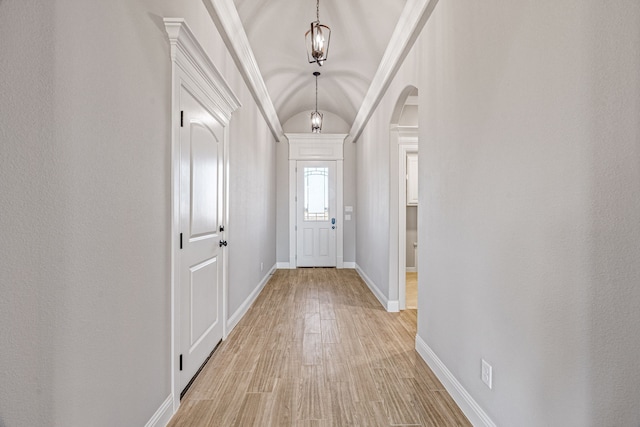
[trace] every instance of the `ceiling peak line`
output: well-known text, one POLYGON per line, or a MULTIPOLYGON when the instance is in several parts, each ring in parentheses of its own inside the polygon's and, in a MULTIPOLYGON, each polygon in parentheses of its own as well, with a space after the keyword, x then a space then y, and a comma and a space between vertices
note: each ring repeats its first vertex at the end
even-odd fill
POLYGON ((231 55, 276 141, 280 142, 284 137, 284 132, 263 78, 239 15, 233 0, 203 0, 204 4, 222 37, 231 55))
POLYGON ((347 140, 355 143, 360 136, 368 121, 380 102, 385 93, 414 44, 424 26, 433 12, 438 0, 408 0, 402 12, 376 72, 350 130, 347 140))

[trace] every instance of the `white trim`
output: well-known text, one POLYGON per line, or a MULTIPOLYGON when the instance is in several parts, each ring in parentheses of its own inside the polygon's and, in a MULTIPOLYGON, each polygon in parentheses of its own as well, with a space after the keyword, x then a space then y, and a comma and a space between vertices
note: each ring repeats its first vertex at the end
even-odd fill
POLYGON ((169 395, 158 409, 145 425, 145 427, 164 427, 168 424, 171 419, 173 415, 173 396, 169 395))
POLYGON ((297 206, 296 202, 297 192, 297 162, 307 160, 336 161, 336 219, 338 220, 336 236, 336 268, 340 269, 344 268, 344 222, 343 218, 344 204, 344 141, 348 134, 321 134, 299 133, 287 133, 286 137, 289 143, 289 268, 294 270, 297 266, 297 206))
POLYGON ((398 312, 400 311, 399 306, 399 301, 397 300, 389 300, 387 304, 387 311, 390 312, 398 312))
POLYGON ((276 267, 278 269, 290 269, 290 263, 288 262, 277 262, 276 267))
POLYGON ((255 101, 272 133, 277 142, 281 141, 284 135, 282 127, 264 81, 233 0, 205 0, 204 4, 222 37, 225 42, 226 46, 255 101))
POLYGON ((296 205, 297 189, 297 175, 296 171, 297 165, 297 160, 289 160, 289 260, 290 258, 289 265, 291 269, 295 269, 297 266, 297 235, 296 231, 297 215, 296 205))
MULTIPOLYGON (((311 142, 315 143, 319 141, 323 141, 327 143, 332 143, 338 141, 342 144, 342 143, 349 134, 321 133, 286 133, 285 135, 289 141, 294 140, 294 143, 300 143, 311 142)), ((313 158, 309 159, 313 161, 313 158)))
POLYGON ((408 272, 417 272, 417 268, 415 267, 406 267, 405 271, 408 272))
POLYGON ((276 263, 274 265, 251 293, 234 313, 227 321, 228 334, 236 327, 239 322, 244 316, 260 294, 272 276, 275 272, 277 268, 276 263))
POLYGON ((346 269, 355 269, 356 267, 356 263, 354 262, 343 262, 343 268, 346 269))
POLYGON ((336 244, 336 269, 344 269, 344 230, 345 226, 344 213, 344 162, 342 159, 336 161, 337 165, 336 170, 337 175, 336 192, 336 199, 337 206, 336 219, 337 223, 336 244))
MULTIPOLYGON (((171 264, 171 331, 170 366, 171 392, 174 414, 180 405, 179 397, 180 393, 178 356, 180 352, 180 303, 179 290, 180 278, 178 264, 180 217, 180 92, 186 84, 192 89, 194 95, 223 126, 224 137, 224 167, 226 168, 224 180, 224 206, 222 224, 226 224, 228 217, 229 199, 228 184, 229 148, 228 125, 234 111, 240 107, 240 102, 210 59, 189 28, 183 18, 164 18, 165 27, 170 44, 172 74, 171 91, 172 95, 171 108, 171 264)), ((223 270, 222 287, 223 309, 223 338, 226 337, 226 323, 227 313, 228 259, 226 251, 223 251, 223 270)))
MULTIPOLYGON (((188 26, 183 18, 164 18, 165 28, 170 42, 172 62, 183 71, 187 73, 199 89, 203 91, 218 113, 223 115, 219 118, 225 126, 229 123, 232 113, 242 105, 222 75, 217 69, 188 26)), ((178 119, 174 117, 174 121, 178 119)))
POLYGON ((390 301, 386 298, 382 292, 373 281, 364 272, 359 265, 355 264, 355 269, 356 271, 374 295, 385 309, 389 312, 398 312, 398 301, 390 301))
POLYGON ((354 142, 358 140, 368 121, 378 105, 421 31, 439 0, 407 0, 376 73, 349 132, 349 141, 354 142))
POLYGON ((415 349, 431 369, 445 387, 448 392, 465 415, 474 426, 496 427, 496 425, 481 407, 466 390, 453 374, 419 335, 417 335, 415 349))
POLYGON ((305 134, 287 133, 286 136, 289 142, 289 160, 344 160, 344 151, 343 147, 346 134, 305 134))
MULTIPOLYGON (((408 153, 418 153, 419 148, 417 142, 417 128, 405 129, 398 127, 391 132, 398 132, 398 218, 398 275, 397 279, 399 308, 403 310, 406 309, 406 272, 411 270, 405 266, 407 262, 406 249, 406 208, 407 170, 406 166, 408 153)), ((417 272, 417 266, 412 269, 417 272)))

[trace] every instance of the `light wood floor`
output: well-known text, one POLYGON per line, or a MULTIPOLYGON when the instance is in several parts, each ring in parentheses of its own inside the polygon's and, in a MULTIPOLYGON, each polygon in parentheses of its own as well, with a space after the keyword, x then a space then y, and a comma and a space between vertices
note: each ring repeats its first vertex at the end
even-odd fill
POLYGON ((417 278, 418 272, 406 272, 406 307, 409 309, 417 309, 417 278))
POLYGON ((183 399, 179 410, 169 426, 290 426, 301 427, 410 425, 415 426, 466 426, 470 424, 433 374, 414 349, 416 326, 416 310, 407 310, 400 313, 386 313, 354 270, 318 269, 278 270, 257 300, 226 341, 221 344, 183 399))

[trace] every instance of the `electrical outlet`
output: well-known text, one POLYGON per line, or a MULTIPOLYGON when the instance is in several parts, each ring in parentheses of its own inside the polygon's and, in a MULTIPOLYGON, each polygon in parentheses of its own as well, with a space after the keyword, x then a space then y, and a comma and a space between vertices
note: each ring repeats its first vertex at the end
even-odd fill
POLYGON ((481 361, 481 377, 483 382, 487 385, 489 389, 492 389, 492 366, 483 359, 481 361))
POLYGON ((263 268, 264 268, 263 262, 261 262, 260 265, 260 271, 263 272, 263 268))

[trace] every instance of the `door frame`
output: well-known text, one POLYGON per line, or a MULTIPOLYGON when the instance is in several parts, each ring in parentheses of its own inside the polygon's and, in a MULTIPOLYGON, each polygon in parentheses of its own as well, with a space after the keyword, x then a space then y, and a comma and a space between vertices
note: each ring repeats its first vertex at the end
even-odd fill
MULTIPOLYGON (((389 216, 389 297, 387 311, 396 312, 406 307, 406 151, 407 147, 418 152, 418 126, 407 126, 391 125, 389 134, 390 142, 389 155, 390 159, 389 216)), ((403 99, 401 106, 405 104, 403 99)))
POLYGON ((325 161, 336 161, 336 219, 337 223, 336 242, 336 268, 340 269, 344 268, 343 244, 344 240, 344 151, 343 145, 347 134, 323 134, 301 133, 285 133, 289 143, 289 269, 297 269, 297 233, 296 229, 297 223, 297 162, 318 160, 325 161))
POLYGON ((417 132, 405 132, 399 134, 398 145, 398 168, 399 172, 398 187, 399 204, 398 205, 398 290, 399 310, 406 310, 406 211, 407 207, 406 202, 407 178, 407 154, 412 153, 418 154, 417 132))
MULTIPOLYGON (((180 216, 180 131, 181 124, 180 103, 180 92, 182 87, 187 88, 198 100, 223 125, 223 165, 224 169, 223 198, 223 216, 221 220, 225 227, 225 239, 229 239, 229 132, 228 127, 233 112, 240 107, 240 102, 210 59, 185 22, 183 18, 165 18, 164 22, 170 45, 172 83, 171 81, 171 234, 170 242, 171 266, 170 280, 171 304, 171 328, 170 361, 171 395, 174 414, 180 405, 179 359, 180 349, 180 277, 178 267, 180 244, 179 234, 180 216)), ((223 247, 222 260, 223 340, 227 337, 228 285, 228 251, 223 247)))

